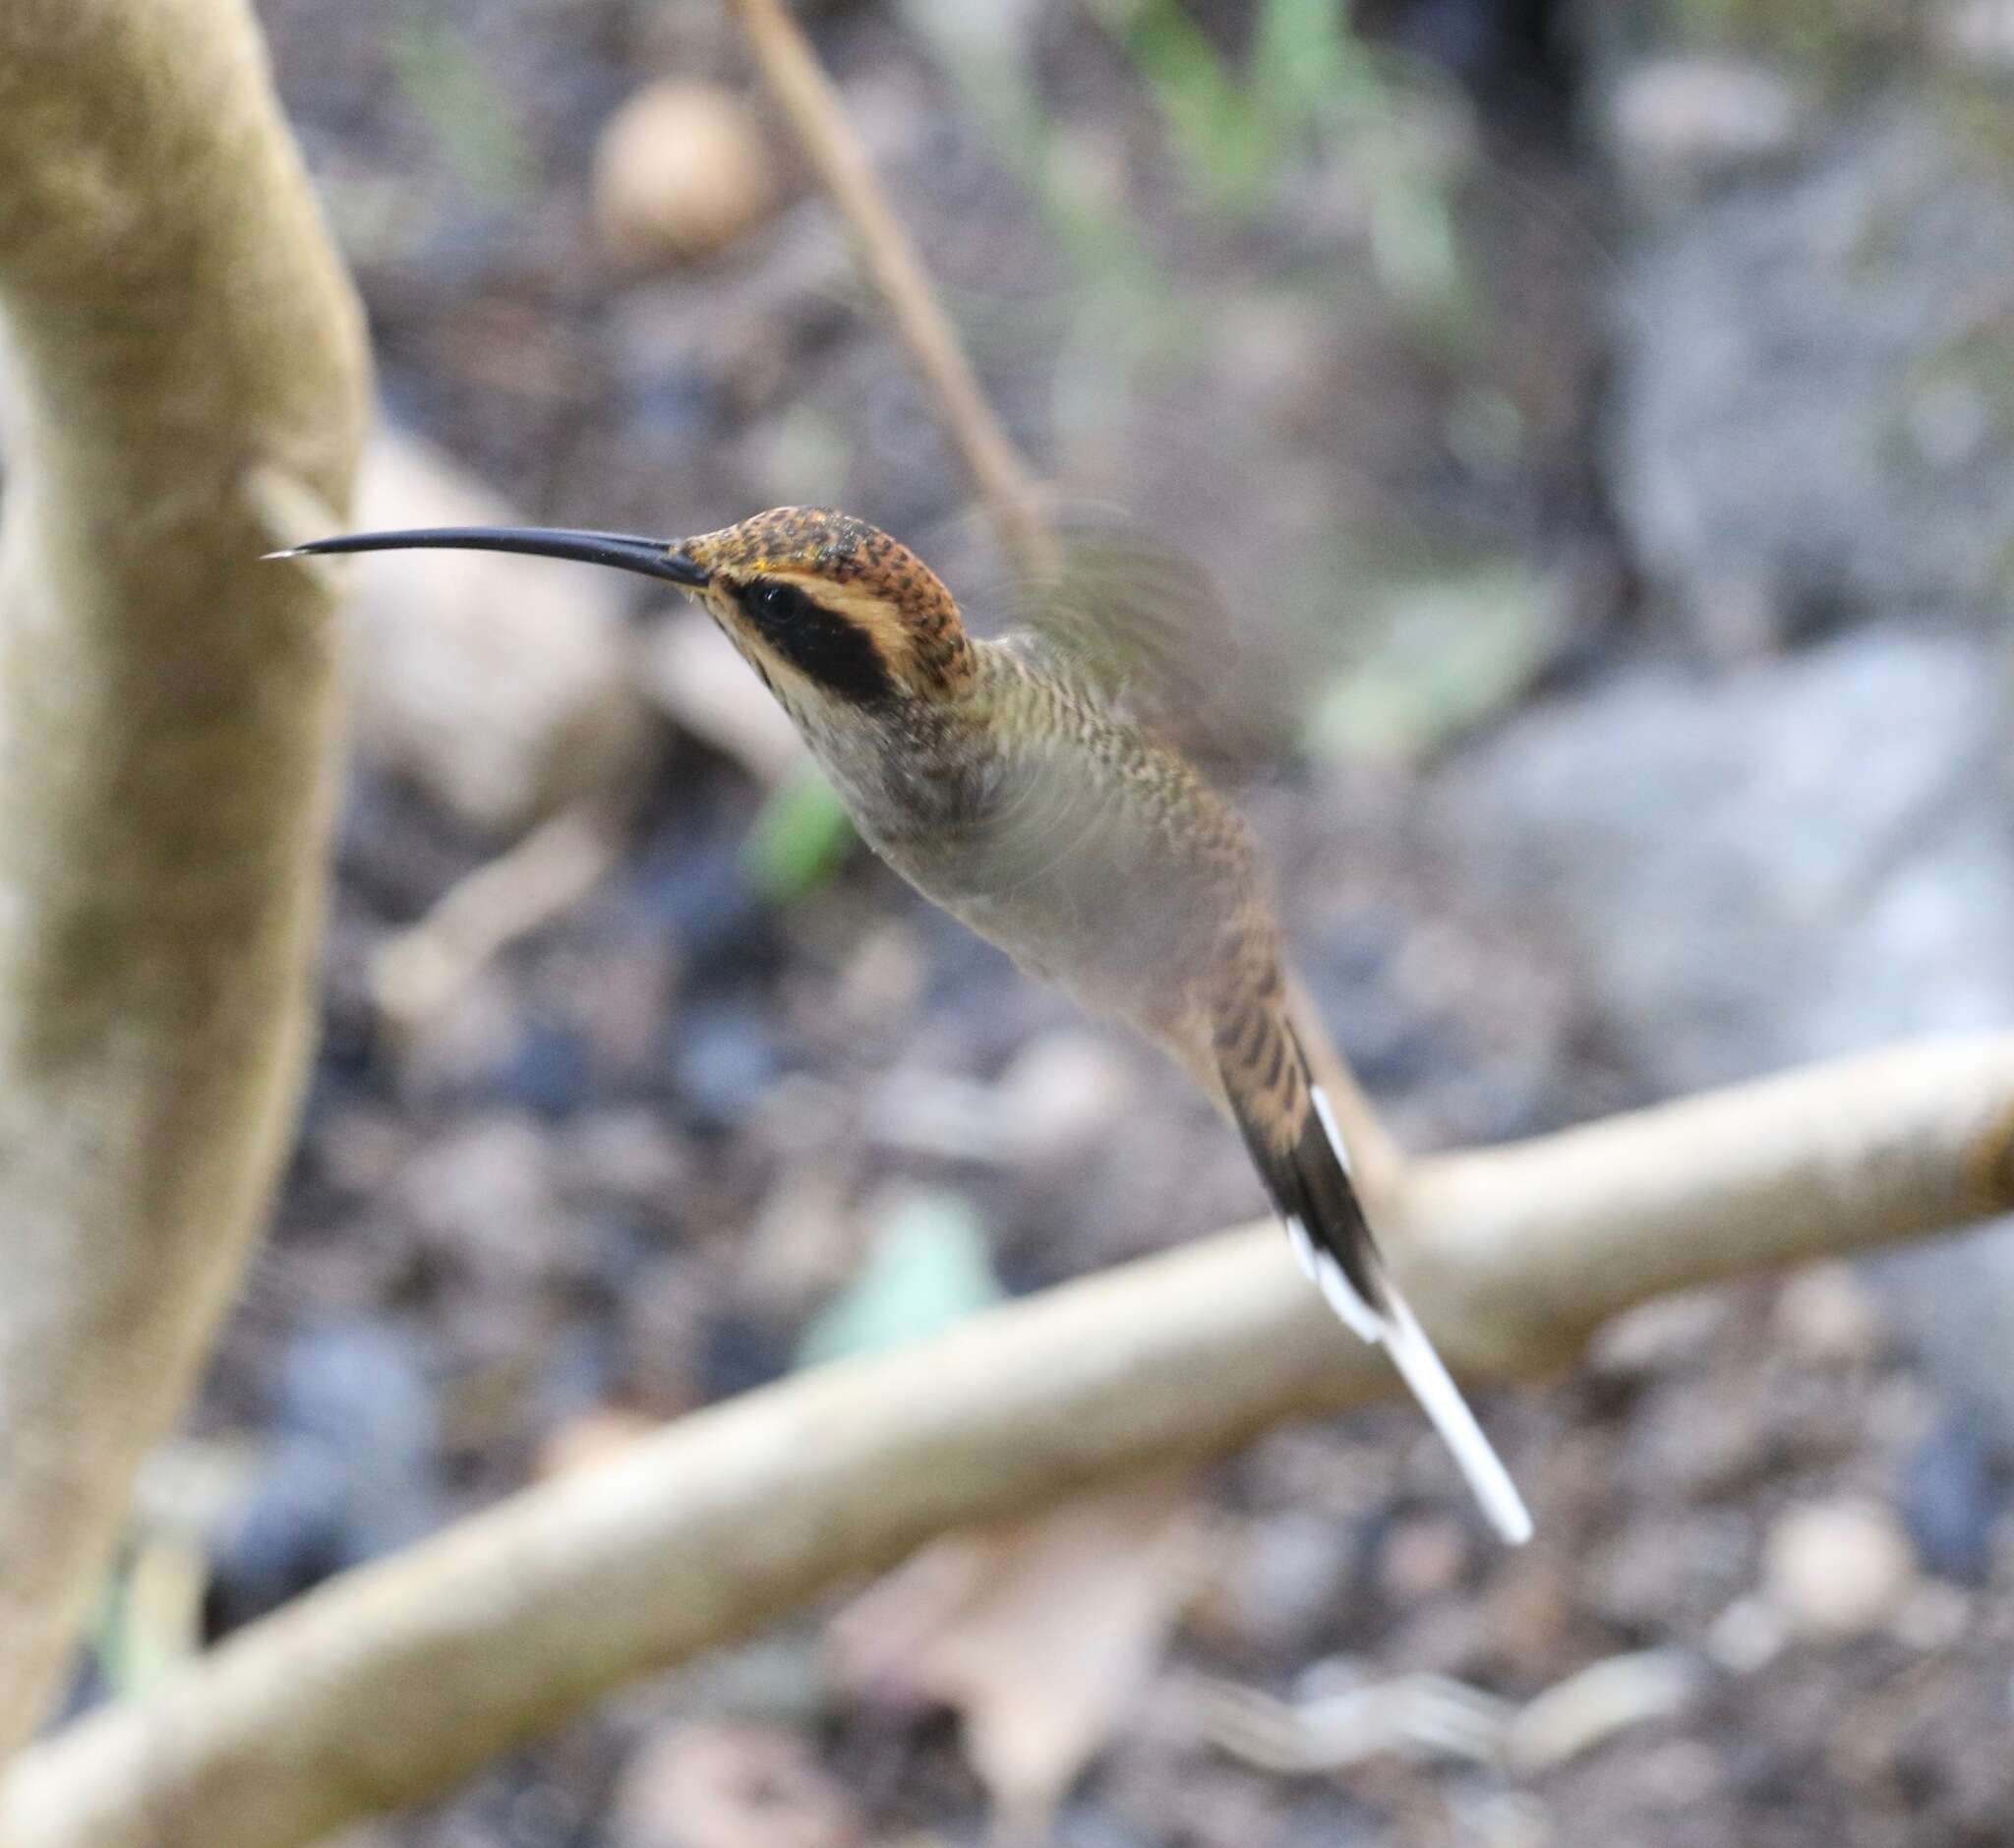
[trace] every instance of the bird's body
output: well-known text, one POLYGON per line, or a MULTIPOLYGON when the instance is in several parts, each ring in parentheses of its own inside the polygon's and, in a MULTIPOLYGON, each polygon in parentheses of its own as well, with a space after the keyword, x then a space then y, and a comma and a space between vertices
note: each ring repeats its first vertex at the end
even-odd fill
POLYGON ((1203 1008, 1206 989, 1228 979, 1218 961, 1240 917, 1249 912, 1262 865, 1246 824, 1179 754, 1114 714, 1099 694, 1071 676, 1069 662, 1037 637, 1019 635, 1000 642, 975 641, 973 682, 943 712, 943 735, 926 740, 905 763, 942 802, 875 786, 886 754, 813 737, 813 746, 873 849, 918 890, 1007 952, 1033 976, 1054 983, 1095 1012, 1131 1021, 1165 1042, 1183 1014, 1203 1008))
MULTIPOLYGON (((970 685, 936 709, 937 735, 911 741, 901 752, 862 746, 856 728, 804 731, 870 846, 918 891, 1092 1013, 1126 1023, 1168 1053, 1240 1132, 1276 1207, 1308 1235, 1310 1268, 1324 1246, 1355 1297, 1380 1293, 1366 1259, 1368 1235, 1335 1132, 1317 1115, 1315 1080, 1289 1014, 1285 961, 1269 871, 1248 824, 1184 755, 1127 715, 1063 647, 1024 631, 995 642, 973 638, 970 685), (891 753, 935 799, 882 784, 891 753)), ((1345 1317, 1362 1332, 1371 1320, 1351 1303, 1345 1317)))
POLYGON ((970 635, 948 591, 911 553, 874 527, 823 509, 783 508, 678 545, 607 535, 480 530, 355 536, 303 549, 345 552, 393 545, 469 545, 589 559, 671 578, 705 606, 794 719, 872 849, 918 891, 1092 1011, 1126 1022, 1166 1050, 1238 1129, 1303 1264, 1337 1313, 1365 1339, 1383 1341, 1440 1428, 1500 1530, 1518 1541, 1531 1525, 1514 1488, 1383 1267, 1349 1174, 1348 1155, 1290 1017, 1285 960, 1270 881, 1250 828, 1185 756, 1128 709, 1123 684, 1082 653, 1036 629, 989 641, 970 635))

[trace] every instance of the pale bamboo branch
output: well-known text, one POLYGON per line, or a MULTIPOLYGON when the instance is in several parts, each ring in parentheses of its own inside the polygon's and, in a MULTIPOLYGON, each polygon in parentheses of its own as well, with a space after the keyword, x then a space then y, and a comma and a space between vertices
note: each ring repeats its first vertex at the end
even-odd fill
POLYGON ((12 0, 0 9, 0 322, 9 399, 9 475, 0 544, 0 1760, 36 1721, 105 1562, 140 1457, 180 1412, 264 1213, 292 1123, 308 1037, 334 747, 338 652, 325 594, 305 572, 259 563, 294 523, 339 524, 365 419, 366 366, 358 312, 276 109, 257 30, 243 0, 12 0))
POLYGON ((977 491, 1008 559, 1031 581, 1046 581, 1058 567, 1057 548, 1041 509, 1034 473, 996 418, 906 229, 879 187, 865 149, 804 35, 780 0, 730 0, 765 81, 792 125, 805 158, 854 239, 859 262, 886 310, 977 491))
MULTIPOLYGON (((148 1699, 94 1715, 26 1757, 0 1795, 0 1838, 11 1848, 287 1848, 356 1816, 427 1797, 628 1678, 740 1636, 849 1576, 884 1568, 935 1533, 1031 1508, 1116 1473, 1226 1452, 1272 1424, 1351 1405, 1392 1390, 1383 1358, 1338 1334, 1271 1224, 1222 1235, 1020 1301, 927 1344, 808 1374, 682 1420, 601 1468, 545 1484, 381 1564, 350 1574, 242 1634, 148 1699)), ((1393 1245, 1409 1292, 1452 1360, 1496 1378, 1538 1376, 1565 1363, 1600 1319, 1656 1291, 1910 1239, 2014 1208, 2014 1035, 1910 1045, 1648 1110, 1527 1144, 1415 1163, 1392 1204, 1409 1231, 1393 1245)))

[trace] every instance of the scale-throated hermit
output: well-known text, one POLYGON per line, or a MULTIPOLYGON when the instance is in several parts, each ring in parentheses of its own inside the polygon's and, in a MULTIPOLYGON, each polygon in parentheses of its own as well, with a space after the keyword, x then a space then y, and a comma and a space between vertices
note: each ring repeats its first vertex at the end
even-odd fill
POLYGON ((1339 1317, 1365 1341, 1383 1343, 1445 1439, 1495 1526, 1512 1543, 1529 1537, 1532 1521, 1512 1482, 1383 1265, 1353 1184, 1345 1146, 1290 1018, 1285 962, 1269 882, 1249 827, 1179 750, 1135 719, 1094 651, 1071 646, 1039 626, 992 640, 970 635, 945 585, 904 546, 862 521, 830 510, 780 508, 680 543, 599 532, 470 527, 349 535, 297 548, 310 555, 404 548, 469 548, 549 556, 613 566, 672 582, 705 608, 800 728, 870 846, 921 893, 1095 1012, 1127 1021, 1175 1059, 1238 1128, 1302 1264, 1339 1317))

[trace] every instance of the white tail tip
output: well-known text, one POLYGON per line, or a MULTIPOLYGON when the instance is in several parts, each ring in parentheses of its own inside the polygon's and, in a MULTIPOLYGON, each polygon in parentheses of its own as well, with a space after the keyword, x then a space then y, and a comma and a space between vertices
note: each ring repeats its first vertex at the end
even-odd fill
POLYGON ((1381 1282, 1387 1308, 1381 1314, 1351 1285, 1334 1257, 1315 1247, 1303 1227, 1289 1219, 1286 1226, 1297 1257, 1338 1318, 1369 1344, 1383 1345, 1450 1451, 1493 1526, 1509 1544, 1521 1545, 1533 1535, 1534 1521, 1506 1467, 1408 1305, 1385 1276, 1381 1282))
POLYGON ((1509 1545, 1523 1545, 1534 1533, 1534 1523, 1521 1495, 1414 1315, 1387 1278, 1386 1285, 1385 1346, 1448 1447, 1489 1520, 1509 1545))
MULTIPOLYGON (((1509 1544, 1521 1545, 1533 1535, 1534 1523, 1520 1494, 1418 1321, 1382 1267, 1378 1281, 1385 1307, 1374 1306, 1352 1285, 1334 1255, 1318 1248, 1304 1226, 1291 1217, 1285 1223, 1298 1260, 1341 1321, 1367 1342, 1383 1344, 1453 1457, 1490 1521, 1509 1544)), ((1313 1104, 1346 1177, 1351 1170, 1346 1151, 1324 1090, 1311 1086, 1313 1104)))
POLYGON ((1334 1314, 1365 1342, 1377 1345, 1385 1336, 1384 1319, 1350 1282, 1333 1256, 1318 1249, 1301 1220, 1291 1216, 1283 1220, 1291 1245, 1304 1274, 1315 1283, 1334 1314))

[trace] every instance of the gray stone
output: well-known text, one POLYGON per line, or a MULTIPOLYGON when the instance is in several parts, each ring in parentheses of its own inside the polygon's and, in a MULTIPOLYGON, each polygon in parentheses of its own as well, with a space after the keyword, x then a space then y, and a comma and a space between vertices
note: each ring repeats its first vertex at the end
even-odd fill
MULTIPOLYGON (((1913 1035, 1977 1031, 2014 1022, 2014 860, 2006 666, 2001 649, 1956 627, 1890 622, 1847 631, 1795 656, 1704 679, 1670 667, 1632 670, 1577 703, 1529 712, 1445 774, 1438 793, 1451 856, 1485 898, 1570 945, 1602 1039, 1646 1096, 1672 1095, 1913 1035)), ((2014 1383, 2002 1360, 2014 1347, 2014 1240, 1997 1233, 1881 1261, 1879 1290, 1962 1394, 1988 1399, 2014 1426, 2014 1383)))
POLYGON ((1496 897, 1535 909, 1571 934, 1608 1028, 1653 1090, 1686 1090, 1871 1045, 1898 1034, 1976 1030, 2014 1019, 2014 844, 2005 823, 2010 793, 2007 676, 1996 651, 1964 635, 1893 623, 1850 632, 1797 656, 1706 680, 1670 668, 1632 671, 1585 701, 1529 712, 1456 766, 1441 785, 1461 860, 1496 897))
POLYGON ((1763 1548, 1763 1573, 1767 1596, 1801 1635, 1828 1639, 1864 1635, 1893 1621, 1916 1581, 1917 1569, 1907 1536, 1888 1510, 1869 1504, 1839 1500, 1787 1510, 1770 1528, 1763 1548))
POLYGON ((1732 185, 1675 195, 1651 209, 1621 290, 1612 471, 1618 513, 1657 595, 1688 619, 1712 652, 1735 655, 1841 620, 1913 608, 2002 615, 2014 596, 2014 340, 2008 327, 2008 251, 2014 248, 2014 169, 1951 130, 1929 96, 1900 96, 1833 126, 1808 148, 1732 185))

